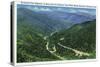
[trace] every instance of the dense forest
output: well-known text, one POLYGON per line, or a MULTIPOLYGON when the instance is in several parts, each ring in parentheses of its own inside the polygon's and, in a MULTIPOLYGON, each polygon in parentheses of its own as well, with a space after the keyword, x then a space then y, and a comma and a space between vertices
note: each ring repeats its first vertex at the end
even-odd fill
MULTIPOLYGON (((50 18, 50 16, 46 16, 46 15, 29 10, 28 10, 24 8, 18 8, 17 23, 17 61, 18 63, 23 62, 31 62, 48 61, 66 60, 83 59, 92 59, 96 58, 96 18, 85 21, 76 24, 71 22, 55 19, 50 18), (64 23, 67 22, 66 24, 64 23)), ((78 16, 80 16, 79 14, 78 16)), ((84 17, 83 15, 82 17, 84 17)))

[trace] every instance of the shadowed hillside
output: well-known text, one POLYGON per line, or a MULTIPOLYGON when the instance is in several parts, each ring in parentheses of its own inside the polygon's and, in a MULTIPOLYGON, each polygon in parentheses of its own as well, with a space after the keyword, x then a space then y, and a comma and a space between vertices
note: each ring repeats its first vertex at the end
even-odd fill
POLYGON ((17 49, 18 62, 24 62, 43 61, 60 60, 75 59, 79 59, 83 58, 81 59, 90 58, 95 58, 95 43, 96 45, 95 40, 96 39, 95 36, 96 32, 95 27, 96 26, 95 23, 97 21, 93 20, 95 21, 89 21, 84 23, 78 24, 77 24, 66 30, 60 31, 48 36, 42 36, 41 34, 37 33, 36 33, 33 31, 34 29, 27 25, 26 26, 22 26, 23 30, 22 28, 21 33, 19 30, 18 34, 17 47, 18 51, 17 49), (76 53, 73 51, 76 50, 82 52, 86 53, 86 55, 85 57, 82 53, 82 56, 76 56, 76 53), (68 47, 67 49, 62 46, 66 46, 68 47), (54 51, 54 47, 56 51, 55 52, 51 52, 54 51), (60 43, 61 45, 58 44, 60 43), (73 48, 74 50, 72 50, 73 48), (47 44, 48 43, 50 44, 47 44), (72 49, 69 49, 70 48, 72 49))
POLYGON ((43 8, 41 10, 43 11, 36 11, 32 9, 31 10, 27 8, 23 7, 25 8, 19 7, 21 8, 17 8, 17 61, 18 63, 23 62, 32 62, 45 61, 49 61, 66 60, 83 59, 94 59, 96 56, 96 24, 95 15, 91 15, 90 13, 78 12, 80 13, 75 12, 75 13, 64 12, 55 10, 56 11, 50 11, 49 7, 47 10, 47 7, 45 12, 43 8))

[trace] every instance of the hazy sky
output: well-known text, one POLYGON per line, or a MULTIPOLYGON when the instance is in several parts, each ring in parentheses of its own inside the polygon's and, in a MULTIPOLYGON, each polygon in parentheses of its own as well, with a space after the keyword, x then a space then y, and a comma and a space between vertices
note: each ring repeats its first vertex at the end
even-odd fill
POLYGON ((49 11, 49 12, 58 11, 62 12, 75 13, 80 13, 78 12, 82 13, 85 13, 93 15, 96 15, 96 9, 86 8, 73 8, 69 7, 71 8, 67 7, 58 7, 44 6, 38 6, 34 5, 36 6, 32 5, 24 5, 18 4, 17 7, 20 8, 25 8, 30 9, 30 10, 39 12, 40 11, 46 11, 44 12, 49 11))

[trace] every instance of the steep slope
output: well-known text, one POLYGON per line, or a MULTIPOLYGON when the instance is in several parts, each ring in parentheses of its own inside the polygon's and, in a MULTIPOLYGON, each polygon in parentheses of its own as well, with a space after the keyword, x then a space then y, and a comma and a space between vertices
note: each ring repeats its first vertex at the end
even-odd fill
POLYGON ((62 7, 55 7, 51 6, 53 7, 49 6, 25 6, 25 8, 36 12, 40 14, 42 14, 46 15, 51 18, 56 20, 63 21, 67 21, 72 22, 76 24, 77 23, 81 23, 87 21, 89 21, 95 19, 96 15, 95 17, 95 9, 81 8, 76 8, 62 7))
POLYGON ((51 18, 56 20, 56 19, 60 21, 66 21, 73 22, 73 24, 76 24, 81 23, 87 21, 89 21, 95 19, 95 15, 93 15, 86 13, 79 12, 75 13, 66 12, 54 11, 52 12, 39 12, 39 13, 47 15, 48 17, 52 17, 51 18))
MULTIPOLYGON (((77 24, 73 26, 67 30, 65 30, 61 32, 57 32, 51 37, 49 38, 53 41, 50 41, 57 46, 59 47, 60 44, 60 47, 67 48, 67 49, 72 51, 76 50, 84 52, 86 52, 88 56, 88 52, 89 53, 92 55, 88 57, 89 56, 85 57, 80 57, 83 58, 92 58, 90 57, 94 58, 93 57, 95 58, 95 53, 96 49, 95 51, 96 47, 96 20, 92 20, 94 21, 89 21, 79 24, 77 24)), ((60 51, 58 53, 62 55, 66 55, 64 54, 61 53, 64 52, 66 53, 66 51, 61 49, 59 49, 60 51), (63 52, 60 52, 61 50, 63 52)), ((71 55, 70 52, 69 53, 68 51, 69 55, 71 55)), ((71 52, 72 54, 74 53, 72 52, 71 52)), ((72 55, 71 57, 73 57, 72 55)))
MULTIPOLYGON (((23 62, 29 62, 46 61, 64 60, 77 59, 82 59, 91 58, 95 58, 95 38, 96 31, 95 27, 96 29, 96 20, 90 21, 85 22, 76 24, 74 26, 72 22, 63 21, 63 19, 58 19, 54 17, 51 18, 50 16, 39 13, 29 10, 25 8, 18 8, 17 19, 17 61, 18 63, 23 62), (78 57, 77 53, 80 54, 78 57), (81 55, 85 55, 86 56, 81 56, 81 55)), ((55 15, 57 14, 52 14, 55 15)))
POLYGON ((67 22, 66 20, 66 22, 57 20, 55 20, 51 18, 46 15, 42 14, 29 10, 25 8, 18 8, 18 12, 17 10, 18 15, 17 13, 18 19, 17 20, 19 25, 18 26, 22 24, 22 25, 25 24, 31 25, 32 27, 36 29, 36 28, 40 31, 42 31, 42 33, 48 34, 54 31, 59 31, 60 30, 70 28, 68 27, 72 26, 72 23, 71 22, 67 22))

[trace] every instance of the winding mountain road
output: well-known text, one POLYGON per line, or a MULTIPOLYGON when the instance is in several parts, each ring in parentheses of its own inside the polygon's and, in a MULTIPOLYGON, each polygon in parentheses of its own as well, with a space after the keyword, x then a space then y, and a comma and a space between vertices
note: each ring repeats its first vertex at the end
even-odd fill
POLYGON ((69 47, 63 45, 59 43, 58 44, 58 45, 66 49, 73 51, 76 55, 74 56, 80 56, 78 57, 85 56, 90 56, 90 54, 85 52, 80 51, 69 47))
MULTIPOLYGON (((49 48, 50 43, 49 40, 49 36, 43 36, 45 37, 41 36, 46 42, 46 46, 45 44, 46 48, 46 50, 52 54, 54 56, 62 60, 68 59, 63 57, 62 57, 55 52, 57 52, 55 44, 52 48, 49 48), (52 50, 51 51, 51 49, 52 49, 52 50)), ((58 42, 57 44, 61 47, 63 47, 65 49, 73 51, 75 54, 75 56, 81 57, 82 56, 90 56, 90 54, 88 53, 77 50, 70 47, 68 47, 63 45, 58 42)), ((50 37, 54 35, 56 32, 52 32, 50 35, 50 37)), ((64 38, 63 36, 62 38, 59 39, 63 41, 64 39, 64 38)), ((39 33, 39 35, 40 35, 40 34, 39 33)))
POLYGON ((49 49, 49 42, 47 42, 46 47, 47 51, 48 51, 53 55, 62 60, 64 60, 66 59, 60 56, 55 53, 56 51, 55 45, 52 49, 54 50, 53 51, 49 49))

